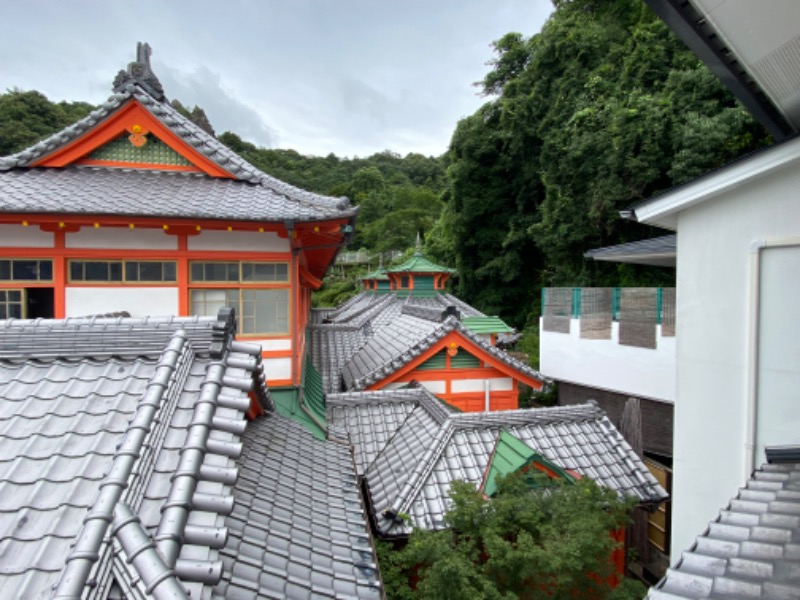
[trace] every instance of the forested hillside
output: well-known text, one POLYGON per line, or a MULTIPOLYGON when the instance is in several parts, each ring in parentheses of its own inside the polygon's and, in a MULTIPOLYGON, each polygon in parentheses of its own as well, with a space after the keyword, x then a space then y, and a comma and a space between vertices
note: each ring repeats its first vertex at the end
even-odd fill
POLYGON ((556 10, 539 35, 528 38, 512 32, 494 44, 496 55, 479 88, 490 100, 473 115, 458 122, 450 147, 445 209, 436 229, 440 236, 433 249, 441 260, 454 259, 460 273, 458 293, 484 310, 501 315, 521 326, 538 300, 541 286, 646 284, 671 283, 675 272, 597 264, 582 258, 588 249, 663 234, 619 219, 618 212, 634 202, 681 183, 767 143, 767 135, 708 70, 640 0, 558 0, 556 10))
MULTIPOLYGON (((289 183, 321 193, 347 196, 362 207, 351 249, 366 248, 374 252, 411 248, 418 231, 423 235, 429 256, 458 269, 455 292, 474 305, 521 328, 538 315, 537 304, 542 286, 671 284, 675 271, 596 263, 585 260, 582 254, 589 249, 662 234, 621 219, 617 213, 634 202, 692 178, 769 142, 766 134, 698 59, 680 43, 640 0, 555 0, 556 9, 540 34, 528 37, 512 32, 494 43, 495 55, 476 90, 488 100, 477 112, 457 123, 448 151, 440 158, 411 153, 403 157, 388 151, 365 158, 313 157, 289 150, 259 148, 229 131, 218 136, 221 141, 266 172, 289 183)), ((87 114, 93 107, 83 102, 53 103, 37 92, 10 91, 0 96, 0 155, 17 151, 87 114)), ((187 108, 175 101, 175 107, 213 135, 213 128, 200 107, 187 108)))

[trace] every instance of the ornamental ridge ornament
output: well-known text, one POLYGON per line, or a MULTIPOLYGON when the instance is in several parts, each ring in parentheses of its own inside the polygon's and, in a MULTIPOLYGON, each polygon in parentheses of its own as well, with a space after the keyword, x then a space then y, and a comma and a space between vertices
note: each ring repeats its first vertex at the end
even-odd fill
POLYGON ((123 91, 127 84, 131 83, 139 85, 157 100, 162 101, 166 100, 163 88, 160 82, 151 69, 150 58, 152 51, 151 47, 146 43, 139 42, 137 45, 137 57, 135 62, 129 63, 127 71, 123 70, 119 71, 113 83, 113 91, 118 92, 123 91))

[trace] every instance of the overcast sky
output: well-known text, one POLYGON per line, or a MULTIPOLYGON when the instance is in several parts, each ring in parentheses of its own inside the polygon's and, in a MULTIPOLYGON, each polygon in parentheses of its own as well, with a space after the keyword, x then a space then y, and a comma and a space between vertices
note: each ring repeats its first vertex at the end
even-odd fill
POLYGON ((192 0, 0 0, 3 33, 0 42, 0 89, 39 90, 52 100, 81 100, 99 104, 109 96, 114 75, 135 58, 136 41, 147 41, 153 49, 152 65, 169 98, 204 108, 218 134, 230 130, 262 147, 292 148, 307 155, 365 156, 387 149, 404 154, 412 151, 435 156, 445 151, 458 119, 473 113, 484 101, 471 84, 485 76, 487 60, 492 58, 491 42, 512 30, 529 36, 539 31, 552 10, 551 0, 192 0))

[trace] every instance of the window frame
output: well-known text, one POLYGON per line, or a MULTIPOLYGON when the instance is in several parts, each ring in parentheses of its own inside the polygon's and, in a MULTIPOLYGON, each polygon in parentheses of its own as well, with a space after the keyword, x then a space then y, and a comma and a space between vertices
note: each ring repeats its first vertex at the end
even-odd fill
POLYGON ((196 302, 194 292, 208 290, 225 290, 227 294, 231 291, 238 291, 238 303, 234 308, 236 312, 238 329, 237 335, 243 338, 284 338, 291 335, 294 321, 294 311, 292 290, 290 261, 282 260, 214 260, 188 259, 188 313, 192 315, 199 314, 193 309, 196 302), (251 319, 255 322, 257 313, 245 316, 244 306, 245 302, 244 292, 264 290, 285 291, 285 318, 286 326, 284 331, 258 332, 258 331, 244 333, 245 323, 251 319), (198 279, 194 278, 194 267, 201 264, 220 264, 237 265, 238 279, 214 280, 198 279), (244 280, 244 265, 270 265, 283 266, 285 270, 285 280, 244 280))
MULTIPOLYGON (((82 258, 68 258, 66 262, 66 284, 74 286, 124 286, 157 287, 161 286, 172 287, 179 286, 180 282, 178 271, 178 261, 174 259, 106 259, 82 258), (78 263, 91 263, 120 264, 121 279, 77 279, 73 277, 73 265, 78 263), (128 265, 143 263, 160 263, 162 271, 162 280, 145 280, 139 279, 131 280, 127 278, 128 265), (174 279, 164 279, 164 271, 167 264, 172 265, 174 279)), ((85 265, 84 267, 84 278, 85 276, 85 265)))
MULTIPOLYGON (((9 261, 9 274, 11 277, 7 279, 0 279, 0 285, 23 285, 21 286, 44 284, 52 284, 54 275, 54 261, 50 258, 26 257, 6 257, 0 256, 0 262, 5 261, 9 261), (40 263, 49 263, 50 267, 50 278, 44 278, 38 277, 34 279, 20 279, 14 277, 14 262, 33 262, 40 263)), ((39 268, 37 265, 37 272, 39 268)))
POLYGON ((26 288, 11 288, 1 287, 0 292, 6 293, 11 292, 20 292, 20 301, 10 301, 7 297, 0 300, 0 305, 4 306, 6 310, 6 317, 0 317, 0 320, 5 319, 27 319, 27 292, 26 288), (12 304, 20 304, 20 317, 8 317, 8 307, 12 304))

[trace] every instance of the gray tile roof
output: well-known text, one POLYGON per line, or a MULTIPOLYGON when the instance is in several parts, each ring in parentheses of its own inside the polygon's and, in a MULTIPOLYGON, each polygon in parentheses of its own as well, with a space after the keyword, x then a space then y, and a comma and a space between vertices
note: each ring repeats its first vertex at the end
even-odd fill
POLYGON ((358 476, 363 476, 377 456, 406 421, 410 413, 418 406, 423 405, 426 409, 420 412, 420 416, 431 419, 431 423, 438 423, 437 418, 442 419, 455 410, 440 401, 427 390, 421 387, 386 391, 358 392, 327 395, 327 415, 330 429, 340 429, 352 444, 358 476))
POLYGON ((666 498, 667 494, 603 412, 593 404, 570 407, 477 413, 450 413, 439 404, 418 397, 412 410, 405 406, 411 393, 384 391, 382 400, 370 399, 367 393, 329 397, 329 421, 333 427, 345 429, 350 435, 359 469, 364 476, 377 529, 380 534, 388 537, 409 535, 413 527, 428 529, 444 529, 450 484, 456 479, 480 484, 501 430, 506 430, 562 468, 574 470, 625 497, 633 497, 642 503, 655 504, 666 498), (395 401, 386 399, 394 393, 399 395, 395 401), (409 521, 404 521, 400 515, 408 515, 409 521), (395 426, 406 414, 401 426, 395 426))
POLYGON ((235 504, 233 512, 225 519, 231 538, 221 554, 226 568, 222 581, 214 591, 227 599, 272 598, 382 598, 382 592, 367 522, 354 469, 352 454, 348 445, 316 440, 303 426, 275 413, 252 423, 244 436, 244 457, 240 465, 240 477, 234 489, 235 504))
POLYGON ((65 212, 160 216, 180 216, 256 220, 313 220, 354 215, 357 211, 345 197, 334 198, 306 191, 275 179, 241 158, 215 138, 184 117, 163 98, 154 97, 152 88, 137 81, 129 81, 116 87, 112 96, 97 109, 76 123, 14 155, 0 158, 0 212, 65 212), (66 146, 113 115, 132 100, 136 100, 161 123, 195 150, 234 177, 224 185, 214 185, 215 180, 210 177, 182 174, 172 177, 171 191, 187 186, 178 199, 163 206, 157 202, 146 202, 138 211, 135 203, 147 197, 153 185, 165 185, 170 178, 148 178, 129 174, 117 177, 108 174, 96 184, 93 180, 103 177, 99 174, 115 169, 70 169, 70 174, 62 178, 42 175, 39 169, 27 170, 33 163, 66 146), (102 204, 96 187, 111 184, 115 193, 113 200, 102 204), (257 206, 262 201, 268 202, 266 206, 257 206), (148 186, 141 191, 138 185, 148 186), (256 213, 247 212, 255 207, 256 213))
POLYGON ((323 318, 314 320, 309 327, 313 362, 322 375, 326 392, 335 393, 345 389, 353 391, 364 389, 390 375, 417 357, 450 332, 457 331, 501 363, 525 375, 543 381, 547 380, 541 374, 502 350, 493 346, 483 337, 463 326, 459 320, 464 316, 484 316, 480 312, 449 294, 441 294, 429 297, 401 297, 393 293, 381 294, 363 292, 336 309, 326 311, 323 318))
POLYGON ((590 250, 584 253, 585 257, 599 260, 661 266, 675 266, 677 247, 677 234, 664 236, 590 250))
POLYGON ((746 485, 697 540, 691 549, 683 553, 680 560, 648 594, 649 600, 668 600, 708 598, 731 599, 749 598, 794 599, 800 598, 800 463, 787 464, 766 464, 756 471, 746 485))
POLYGON ((270 187, 191 173, 77 166, 60 169, 46 168, 17 169, 0 173, 0 212, 29 213, 72 213, 76 214, 271 221, 293 220, 298 221, 312 221, 354 215, 355 209, 344 210, 299 199, 290 199, 270 187))
POLYGON ((223 588, 230 597, 248 597, 245 590, 284 582, 290 591, 295 571, 308 562, 308 546, 298 542, 299 533, 281 547, 261 544, 270 565, 254 573, 249 534, 241 539, 241 518, 276 532, 287 522, 277 515, 287 515, 292 529, 302 532, 309 522, 307 511, 292 510, 307 489, 303 477, 309 464, 327 464, 331 470, 324 484, 336 483, 326 494, 315 488, 314 498, 329 515, 323 523, 311 519, 314 535, 337 541, 310 563, 317 597, 327 586, 336 592, 327 597, 351 597, 379 587, 373 560, 366 559, 371 547, 350 452, 335 445, 305 441, 302 432, 275 415, 250 424, 254 432, 242 438, 246 425, 243 411, 250 405, 249 390, 269 412, 273 408, 264 380, 259 347, 232 341, 235 325, 231 319, 173 318, 156 319, 68 319, 64 321, 0 321, 0 598, 47 597, 53 585, 59 594, 81 596, 90 584, 96 597, 180 597, 209 598, 223 588), (252 498, 254 463, 265 473, 259 485, 281 488, 266 514, 260 500, 252 498), (282 572, 273 556, 289 557, 282 572), (302 454, 304 462, 284 460, 302 454))

